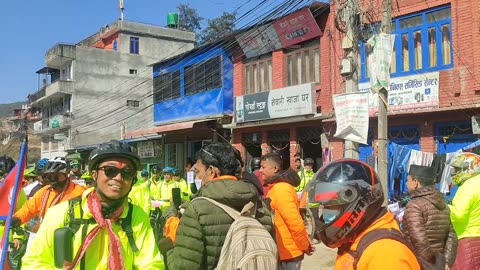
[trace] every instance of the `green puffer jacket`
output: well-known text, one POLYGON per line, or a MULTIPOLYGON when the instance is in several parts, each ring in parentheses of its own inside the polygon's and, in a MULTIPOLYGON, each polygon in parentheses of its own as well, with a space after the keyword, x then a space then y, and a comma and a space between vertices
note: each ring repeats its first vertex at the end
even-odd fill
MULTIPOLYGON (((233 222, 232 218, 220 208, 205 200, 197 200, 188 204, 181 218, 176 237, 176 243, 173 249, 169 250, 167 254, 168 269, 182 270, 213 269, 216 267, 225 238, 230 226, 233 222)), ((257 203, 258 207, 256 217, 274 237, 275 235, 272 216, 266 207, 263 201, 259 201, 256 189, 252 184, 241 180, 228 179, 224 180, 216 180, 208 183, 199 190, 196 196, 208 197, 222 203, 241 211, 244 205, 251 201, 257 203)))

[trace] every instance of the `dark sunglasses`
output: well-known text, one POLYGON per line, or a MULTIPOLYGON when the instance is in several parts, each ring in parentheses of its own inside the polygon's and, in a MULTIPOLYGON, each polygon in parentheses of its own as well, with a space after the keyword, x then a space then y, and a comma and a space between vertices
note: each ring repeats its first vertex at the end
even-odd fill
POLYGON ((106 176, 109 177, 114 177, 121 173, 122 177, 126 180, 132 180, 135 175, 136 175, 136 171, 132 169, 127 168, 123 169, 120 169, 116 167, 112 166, 106 166, 98 168, 98 170, 103 170, 106 176))

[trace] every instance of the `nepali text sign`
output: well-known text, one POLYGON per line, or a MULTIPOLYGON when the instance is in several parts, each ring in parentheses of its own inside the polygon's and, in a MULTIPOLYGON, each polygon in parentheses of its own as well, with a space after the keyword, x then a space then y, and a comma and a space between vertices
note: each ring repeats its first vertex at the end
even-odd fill
POLYGON ((137 145, 137 151, 140 158, 144 158, 153 157, 154 155, 154 151, 153 142, 151 141, 146 141, 144 142, 138 142, 137 145))
POLYGON ((333 98, 337 129, 334 136, 340 138, 364 144, 367 144, 369 120, 368 109, 368 93, 360 93, 352 93, 336 95, 333 98))
POLYGON ((235 114, 237 123, 260 120, 287 117, 302 115, 312 114, 316 113, 316 108, 315 104, 316 100, 315 95, 315 91, 312 84, 308 83, 264 92, 236 97, 236 103, 235 114))
POLYGON ((321 35, 321 31, 312 14, 309 8, 304 9, 289 15, 276 21, 275 21, 273 25, 283 47, 288 47, 311 39, 317 37, 321 35))
MULTIPOLYGON (((439 108, 439 72, 432 72, 418 75, 414 75, 401 77, 392 78, 390 82, 390 89, 388 93, 388 110, 393 112, 408 111, 417 109, 434 108, 439 108)), ((372 93, 369 82, 359 84, 359 91, 370 93, 369 98, 369 111, 371 116, 378 112, 378 96, 376 93, 372 93)))
POLYGON ((282 46, 279 38, 271 22, 270 24, 260 26, 248 31, 237 35, 236 39, 242 49, 242 50, 247 58, 251 58, 260 55, 280 49, 282 46))

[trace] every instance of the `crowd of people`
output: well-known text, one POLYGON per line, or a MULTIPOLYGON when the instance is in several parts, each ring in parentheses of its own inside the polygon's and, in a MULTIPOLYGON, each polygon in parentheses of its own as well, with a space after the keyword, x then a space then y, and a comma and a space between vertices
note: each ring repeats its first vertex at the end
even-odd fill
MULTIPOLYGON (((300 269, 304 256, 323 256, 315 251, 315 245, 319 240, 328 247, 339 249, 334 269, 480 269, 480 189, 480 156, 470 153, 461 153, 448 164, 455 169, 451 179, 459 188, 451 205, 446 204, 443 194, 437 191, 435 175, 430 167, 410 165, 406 184, 410 193, 401 222, 383 205, 385 194, 378 176, 372 167, 358 160, 342 159, 330 162, 315 172, 313 158, 300 159, 295 169, 286 166, 281 154, 274 152, 251 159, 250 168, 245 169, 240 152, 230 144, 216 143, 205 145, 197 153, 194 160, 188 161, 186 172, 193 174, 193 182, 185 180, 185 173, 174 167, 144 169, 139 157, 128 144, 114 140, 100 145, 88 156, 88 171, 82 172, 78 161, 59 157, 39 160, 34 167, 24 170, 24 183, 11 224, 12 228, 24 227, 34 235, 27 249, 25 237, 11 233, 12 251, 24 249, 23 259, 13 266, 17 269, 187 269, 266 269, 295 270, 300 269), (315 220, 315 234, 309 237, 300 209, 301 201, 310 209, 315 220), (151 218, 154 213, 162 215, 166 224, 160 227, 152 226, 151 218)), ((14 161, 6 157, 0 157, 0 176, 2 180, 14 166, 14 161)))

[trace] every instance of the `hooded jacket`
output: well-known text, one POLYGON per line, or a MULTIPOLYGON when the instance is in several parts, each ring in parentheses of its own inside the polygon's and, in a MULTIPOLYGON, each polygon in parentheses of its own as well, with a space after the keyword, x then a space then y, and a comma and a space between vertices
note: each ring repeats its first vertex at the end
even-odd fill
POLYGON ((450 221, 450 211, 445 202, 443 195, 433 186, 426 186, 411 192, 411 199, 406 206, 403 221, 403 229, 406 239, 411 243, 417 254, 419 256, 433 264, 435 261, 435 254, 440 253, 444 254, 447 264, 451 267, 454 263, 457 250, 457 236, 450 221))
POLYGON ((300 184, 300 178, 296 172, 290 168, 286 170, 281 171, 265 182, 270 188, 267 195, 267 200, 270 200, 270 206, 274 213, 274 221, 276 232, 276 240, 281 261, 287 261, 292 259, 299 260, 303 260, 303 254, 309 249, 310 245, 307 232, 302 218, 299 211, 299 204, 297 194, 294 188, 300 184))
MULTIPOLYGON (((222 209, 205 200, 195 200, 187 205, 179 224, 176 234, 176 242, 174 247, 167 252, 167 260, 168 268, 177 270, 208 269, 215 269, 219 259, 221 250, 228 231, 234 220, 222 209)), ((271 214, 261 201, 259 200, 256 188, 251 184, 245 181, 237 180, 232 176, 222 176, 222 178, 208 183, 199 190, 196 196, 208 197, 237 210, 241 211, 244 205, 251 201, 257 203, 257 210, 256 219, 273 235, 273 227, 271 214)))

